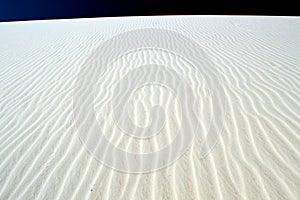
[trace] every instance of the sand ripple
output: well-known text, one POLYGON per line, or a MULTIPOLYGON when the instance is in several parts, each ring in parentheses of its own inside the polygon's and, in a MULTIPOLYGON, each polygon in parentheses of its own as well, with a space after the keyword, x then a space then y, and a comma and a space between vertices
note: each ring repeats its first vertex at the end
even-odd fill
MULTIPOLYGON (((0 199, 273 199, 300 199, 300 193, 300 94, 300 48, 300 24, 296 18, 282 17, 172 17, 113 18, 82 20, 65 20, 38 22, 0 23, 0 199), (79 136, 82 132, 76 120, 76 112, 88 114, 82 105, 93 105, 90 109, 96 120, 92 121, 88 118, 81 119, 84 124, 95 122, 101 127, 103 138, 119 150, 137 156, 143 153, 152 153, 169 146, 181 134, 181 139, 163 156, 153 158, 131 165, 130 156, 119 157, 115 151, 100 145, 101 156, 110 156, 111 166, 125 158, 121 164, 132 170, 115 170, 95 156, 94 151, 88 152, 79 136), (90 58, 100 45, 114 37, 133 30, 131 41, 124 41, 129 47, 143 41, 143 48, 125 54, 105 48, 111 56, 120 55, 107 63, 107 68, 92 68, 103 70, 99 75, 91 70, 82 70, 88 59, 92 59, 97 67, 97 59, 90 58), (166 35, 157 42, 173 48, 177 51, 163 51, 167 48, 145 48, 145 44, 153 39, 156 32, 150 37, 147 31, 142 39, 137 30, 156 30, 158 29, 178 33, 198 43, 189 45, 181 35, 176 43, 172 35, 166 35), (222 134, 207 140, 206 134, 221 121, 222 134), (87 82, 93 80, 93 92, 84 81, 81 91, 77 91, 79 74, 87 82), (208 141, 209 151, 203 155, 204 141, 208 141), (148 170, 132 174, 146 165, 148 170), (79 100, 73 99, 76 93, 81 93, 79 100), (171 155, 183 152, 174 160, 171 155), (158 167, 160 162, 172 164, 158 167), (191 144, 187 140, 195 133, 191 144), (194 107, 189 102, 195 102, 194 107), (220 111, 218 116, 214 111, 220 111), (142 66, 151 68, 138 68, 142 66)), ((86 136, 95 145, 100 140, 91 136, 87 125, 86 136)))

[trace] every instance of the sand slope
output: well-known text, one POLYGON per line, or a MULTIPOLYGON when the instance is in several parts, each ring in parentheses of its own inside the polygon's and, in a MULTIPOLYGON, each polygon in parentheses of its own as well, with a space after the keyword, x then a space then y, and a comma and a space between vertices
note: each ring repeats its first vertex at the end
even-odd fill
MULTIPOLYGON (((300 38, 300 22, 299 18, 283 17, 170 17, 140 17, 64 20, 4 23, 0 24, 0 199, 251 199, 300 199, 300 38), (129 31, 144 28, 157 28, 170 30, 185 35, 199 44, 205 53, 204 62, 209 61, 222 77, 222 86, 225 97, 226 114, 223 130, 214 148, 206 157, 202 158, 200 146, 202 138, 196 138, 191 147, 174 164, 151 173, 130 174, 112 169, 95 158, 82 144, 74 117, 74 90, 78 74, 91 54, 104 42, 119 34, 129 31)), ((162 132, 154 142, 138 142, 122 132, 117 126, 112 126, 115 122, 109 104, 115 93, 113 89, 129 71, 144 63, 154 63, 158 65, 168 65, 186 78, 199 104, 198 111, 203 133, 208 130, 209 118, 212 105, 202 75, 197 73, 184 59, 173 58, 171 54, 163 52, 155 53, 145 50, 130 53, 111 62, 110 67, 99 79, 95 87, 95 114, 104 134, 111 143, 126 151, 137 153, 155 151, 171 141, 177 128, 182 120, 181 109, 188 109, 189 103, 179 104, 175 94, 164 87, 149 85, 130 96, 128 115, 134 123, 142 127, 151 123, 149 109, 154 105, 159 104, 165 107, 166 123, 162 132)), ((121 99, 132 80, 126 85, 121 85, 117 93, 116 104, 121 104, 117 100, 121 99)), ((171 83, 177 82, 162 72, 161 80, 171 83)), ((147 78, 149 74, 134 75, 134 81, 147 78)), ((154 124, 154 129, 160 124, 154 124)))

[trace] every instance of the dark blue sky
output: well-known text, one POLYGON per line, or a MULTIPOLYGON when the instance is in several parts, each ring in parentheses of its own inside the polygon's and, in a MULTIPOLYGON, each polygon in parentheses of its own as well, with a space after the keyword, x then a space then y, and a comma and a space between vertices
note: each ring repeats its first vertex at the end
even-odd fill
POLYGON ((211 14, 244 15, 297 15, 296 6, 291 5, 286 1, 255 0, 249 1, 215 0, 209 0, 205 1, 201 0, 181 0, 183 1, 170 0, 88 0, 83 1, 75 0, 4 0, 6 1, 0 0, 0 21, 11 21, 30 20, 49 19, 72 18, 93 17, 116 16, 150 15, 164 15, 197 14, 211 14))

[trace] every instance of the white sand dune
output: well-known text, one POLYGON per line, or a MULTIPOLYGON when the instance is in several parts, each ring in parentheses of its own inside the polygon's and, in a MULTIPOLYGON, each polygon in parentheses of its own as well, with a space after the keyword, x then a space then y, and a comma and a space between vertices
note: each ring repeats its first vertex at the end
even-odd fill
POLYGON ((187 199, 300 199, 300 19, 292 17, 169 16, 165 17, 142 17, 60 20, 0 23, 0 199, 187 199))

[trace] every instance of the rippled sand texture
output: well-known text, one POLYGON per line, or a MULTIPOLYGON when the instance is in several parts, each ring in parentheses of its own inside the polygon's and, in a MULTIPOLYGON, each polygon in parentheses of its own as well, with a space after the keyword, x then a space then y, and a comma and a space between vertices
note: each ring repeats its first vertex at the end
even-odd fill
MULTIPOLYGON (((171 199, 269 199, 300 199, 300 22, 299 18, 283 17, 183 17, 169 16, 167 17, 145 17, 86 19, 4 23, 0 24, 0 199, 171 199), (204 63, 209 61, 221 75, 226 113, 224 127, 216 145, 206 157, 202 158, 200 148, 202 137, 195 139, 191 147, 174 164, 154 172, 133 174, 114 170, 96 159, 82 144, 74 117, 74 90, 79 72, 86 60, 100 44, 114 36, 124 32, 144 28, 153 28, 166 29, 185 35, 199 44, 206 55, 202 58, 204 63)), ((133 92, 129 92, 131 79, 126 80, 129 87, 120 86, 116 93, 113 89, 129 71, 143 64, 151 63, 159 65, 167 65, 188 80, 194 94, 198 98, 199 106, 195 111, 198 115, 203 132, 207 131, 213 107, 209 99, 211 91, 205 87, 205 77, 194 71, 190 64, 183 59, 174 58, 167 52, 160 51, 140 50, 114 60, 95 85, 94 108, 96 117, 105 137, 113 144, 124 151, 139 153, 155 151, 170 143, 182 119, 181 111, 188 108, 189 102, 179 103, 176 95, 160 85, 146 85, 133 92), (131 121, 141 127, 151 124, 149 109, 154 105, 160 105, 165 108, 166 125, 154 141, 139 141, 123 133, 131 130, 120 130, 111 112, 111 99, 115 98, 118 105, 124 94, 131 94, 128 104, 128 115, 131 121)), ((136 74, 132 80, 146 79, 149 74, 136 74)), ((176 81, 162 73, 162 80, 172 82, 176 81)))

